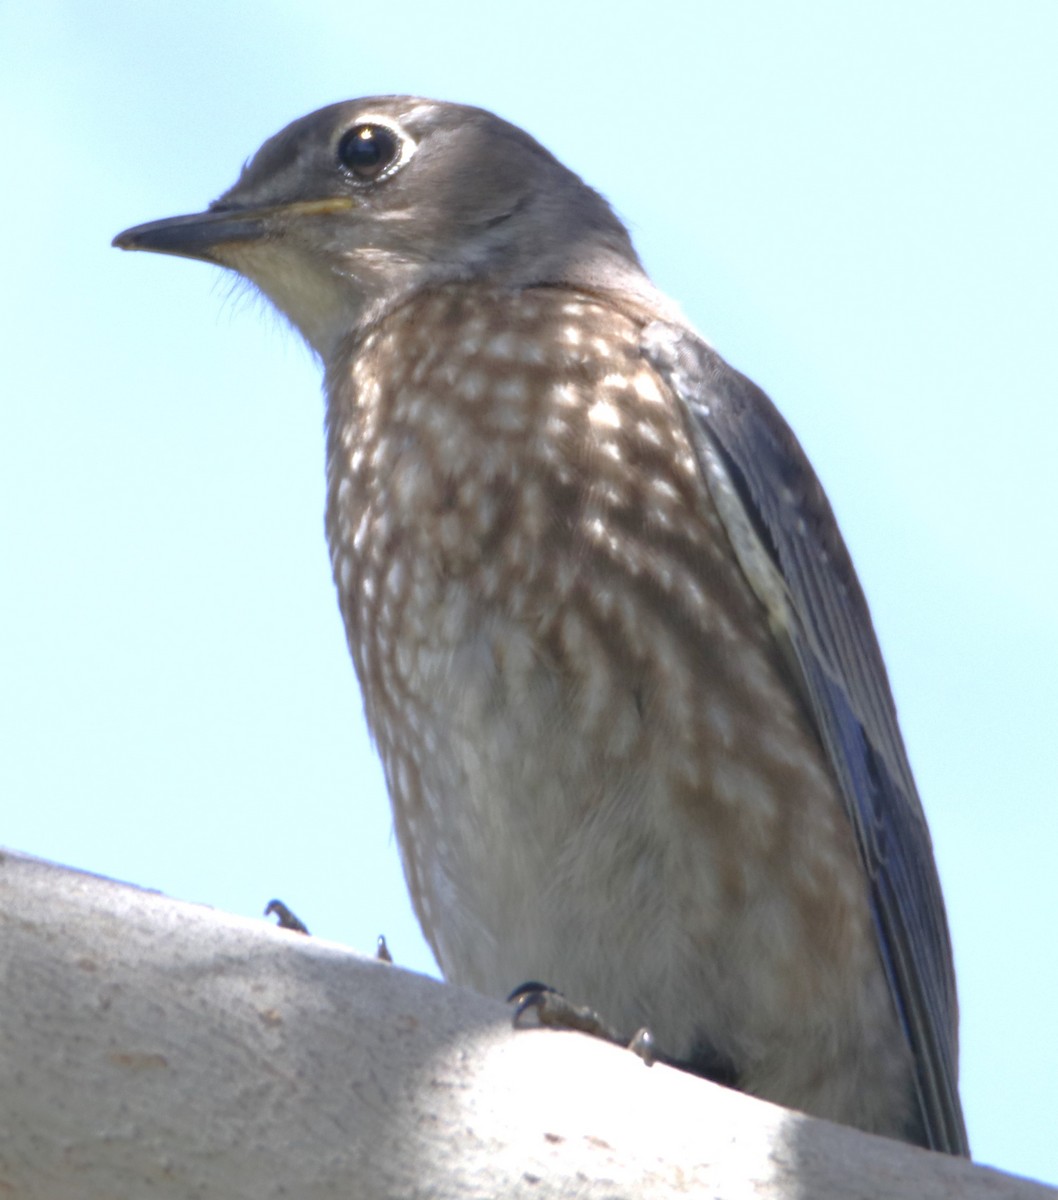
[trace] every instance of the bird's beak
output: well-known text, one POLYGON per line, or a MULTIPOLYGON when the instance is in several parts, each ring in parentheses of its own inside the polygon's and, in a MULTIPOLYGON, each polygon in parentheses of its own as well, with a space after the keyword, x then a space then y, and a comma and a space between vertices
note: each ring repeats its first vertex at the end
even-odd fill
POLYGON ((204 212, 158 220, 132 227, 118 234, 111 245, 124 250, 143 250, 223 264, 222 246, 258 241, 278 235, 290 221, 302 217, 325 215, 347 211, 355 205, 351 197, 331 197, 256 208, 214 207, 204 212))

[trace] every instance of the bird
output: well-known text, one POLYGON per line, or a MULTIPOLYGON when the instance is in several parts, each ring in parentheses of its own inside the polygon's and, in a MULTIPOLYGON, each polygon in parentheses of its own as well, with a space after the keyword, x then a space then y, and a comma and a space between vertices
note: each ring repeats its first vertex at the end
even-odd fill
POLYGON ((599 1012, 621 1038, 646 1028, 666 1061, 799 1111, 955 1155, 970 1155, 957 1085, 958 1013, 950 937, 932 845, 866 600, 826 495, 796 437, 765 393, 726 362, 650 279, 612 206, 525 131, 482 108, 409 96, 378 96, 334 104, 296 120, 263 144, 233 186, 202 212, 131 227, 113 245, 201 260, 242 275, 286 317, 321 362, 326 409, 326 532, 333 575, 368 726, 383 765, 406 881, 423 931, 447 980, 497 997, 534 978, 599 1012))

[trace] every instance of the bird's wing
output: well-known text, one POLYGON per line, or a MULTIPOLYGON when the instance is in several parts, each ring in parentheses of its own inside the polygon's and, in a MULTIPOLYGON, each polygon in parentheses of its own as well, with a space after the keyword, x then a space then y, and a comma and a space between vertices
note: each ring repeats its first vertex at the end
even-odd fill
POLYGON ((922 1123, 931 1148, 968 1156, 968 1144, 957 1088, 957 1005, 949 934, 930 838, 896 719, 895 708, 866 601, 824 491, 794 435, 766 395, 687 329, 656 321, 644 330, 642 352, 676 393, 687 415, 687 426, 699 464, 745 574, 767 610, 772 629, 786 655, 837 778, 870 885, 870 895, 881 955, 893 998, 914 1057, 922 1123))

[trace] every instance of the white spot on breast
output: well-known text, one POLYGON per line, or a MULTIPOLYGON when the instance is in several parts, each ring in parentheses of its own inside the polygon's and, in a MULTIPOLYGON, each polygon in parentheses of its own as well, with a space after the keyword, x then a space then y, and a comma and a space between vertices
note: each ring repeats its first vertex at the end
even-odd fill
POLYGON ((497 401, 508 403, 524 403, 528 397, 528 386, 526 378, 518 373, 505 377, 498 381, 494 389, 494 395, 497 401))
POLYGON ((407 510, 420 507, 422 503, 430 494, 430 475, 425 467, 415 463, 395 472, 391 481, 392 490, 395 502, 407 510))
POLYGON ((361 516, 353 536, 353 549, 358 554, 362 553, 370 522, 368 511, 365 510, 361 516))
POLYGON ((506 331, 492 337, 486 345, 486 350, 492 357, 503 359, 509 359, 515 356, 518 343, 515 335, 508 331, 506 331))
POLYGON ((589 419, 594 426, 618 429, 621 425, 621 414, 615 405, 607 401, 598 401, 591 406, 588 412, 589 419))
POLYGON ((390 564, 386 578, 386 589, 389 594, 393 596, 398 596, 403 588, 405 575, 402 561, 399 559, 394 559, 390 564))
POLYGON ((621 504, 623 493, 613 481, 602 481, 593 487, 592 492, 593 499, 596 503, 605 507, 616 508, 621 504))
POLYGON ((458 392, 466 400, 474 402, 480 400, 485 392, 487 384, 487 377, 482 371, 470 369, 461 376, 458 383, 458 392))
POLYGON ((647 403, 658 404, 664 403, 664 398, 653 375, 646 372, 641 372, 635 376, 634 387, 640 399, 647 403))
POLYGON ((517 357, 517 361, 529 365, 541 364, 547 360, 547 349, 544 343, 536 338, 527 338, 522 340, 517 357))
POLYGON ((638 439, 643 442, 655 447, 661 446, 662 442, 661 435, 655 427, 647 422, 641 421, 636 424, 635 432, 638 439))
POLYGON ((679 498, 678 492, 666 479, 659 477, 653 477, 650 481, 650 487, 656 500, 663 503, 673 504, 677 502, 679 498))

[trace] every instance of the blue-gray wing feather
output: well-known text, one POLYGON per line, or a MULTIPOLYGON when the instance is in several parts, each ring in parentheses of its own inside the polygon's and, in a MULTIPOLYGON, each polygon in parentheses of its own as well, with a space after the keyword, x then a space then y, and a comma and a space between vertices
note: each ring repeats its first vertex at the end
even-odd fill
POLYGON ((880 953, 898 1013, 912 1051, 923 1136, 931 1148, 968 1156, 969 1150, 957 1086, 957 1002, 948 927, 929 834, 902 740, 886 672, 865 599, 826 496, 798 442, 768 397, 687 329, 657 321, 645 330, 642 350, 684 406, 690 438, 747 574, 763 599, 839 783, 867 876, 880 953))

